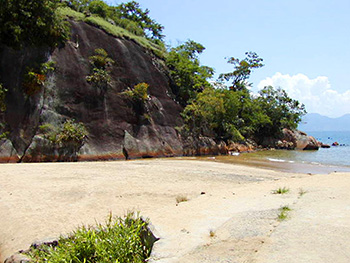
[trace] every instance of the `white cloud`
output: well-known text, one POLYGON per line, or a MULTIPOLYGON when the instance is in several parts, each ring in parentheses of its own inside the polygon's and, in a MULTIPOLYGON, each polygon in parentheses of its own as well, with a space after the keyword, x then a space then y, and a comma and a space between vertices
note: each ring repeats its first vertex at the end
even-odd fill
POLYGON ((319 114, 331 117, 339 117, 350 112, 350 90, 343 93, 340 93, 332 88, 328 78, 324 76, 320 76, 314 79, 310 79, 307 75, 299 74, 293 76, 287 75, 289 74, 284 75, 278 72, 274 76, 266 78, 258 84, 258 88, 261 89, 266 86, 270 85, 276 88, 280 87, 285 90, 291 98, 296 99, 305 104, 306 108, 309 113, 319 113, 319 114))

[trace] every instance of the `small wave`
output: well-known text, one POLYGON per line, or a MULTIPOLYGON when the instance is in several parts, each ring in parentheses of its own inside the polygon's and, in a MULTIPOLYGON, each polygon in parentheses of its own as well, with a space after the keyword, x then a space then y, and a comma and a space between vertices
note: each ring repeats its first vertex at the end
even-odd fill
POLYGON ((270 161, 275 162, 286 162, 286 160, 278 159, 270 158, 266 158, 270 161))

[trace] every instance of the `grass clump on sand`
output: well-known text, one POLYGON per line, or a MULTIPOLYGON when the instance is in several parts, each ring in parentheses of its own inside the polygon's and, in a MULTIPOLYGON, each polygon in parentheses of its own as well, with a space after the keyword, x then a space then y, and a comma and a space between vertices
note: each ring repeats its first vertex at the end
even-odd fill
POLYGON ((283 187, 284 188, 279 187, 278 189, 272 191, 273 194, 285 194, 289 192, 290 190, 289 188, 283 187))
POLYGON ((182 195, 178 195, 176 198, 176 204, 178 204, 182 202, 187 202, 189 199, 188 200, 187 196, 182 195))
POLYGON ((300 188, 299 191, 299 197, 300 197, 307 193, 307 191, 302 188, 300 188))
POLYGON ((103 30, 107 33, 117 37, 134 40, 137 43, 145 48, 153 51, 153 53, 159 57, 164 58, 166 55, 166 49, 162 46, 156 44, 149 40, 144 37, 135 35, 125 29, 110 23, 104 19, 95 15, 87 16, 68 7, 61 7, 57 9, 58 14, 63 17, 68 17, 77 21, 83 21, 87 23, 95 26, 103 30))
POLYGON ((137 262, 135 263, 145 262, 150 255, 152 244, 147 244, 146 238, 143 238, 148 223, 143 220, 138 214, 133 213, 129 213, 123 218, 118 217, 113 219, 110 215, 105 225, 99 224, 94 227, 80 227, 67 237, 61 237, 58 241, 58 245, 55 247, 44 245, 37 248, 31 248, 28 254, 34 261, 39 263, 44 262, 57 262, 86 263, 101 262, 105 263, 110 262, 126 263, 137 262))
POLYGON ((216 236, 216 234, 214 230, 210 230, 209 232, 209 236, 212 238, 216 236))
POLYGON ((288 217, 288 212, 292 211, 290 210, 292 209, 288 206, 284 206, 279 209, 280 213, 278 215, 278 219, 279 221, 283 221, 287 219, 288 217))

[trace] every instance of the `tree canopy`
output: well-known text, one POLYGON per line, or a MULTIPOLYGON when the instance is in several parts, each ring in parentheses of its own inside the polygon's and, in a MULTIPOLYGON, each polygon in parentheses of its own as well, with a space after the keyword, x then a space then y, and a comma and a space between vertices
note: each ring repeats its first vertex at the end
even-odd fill
MULTIPOLYGON (((181 129, 187 137, 189 135, 197 137, 201 135, 212 137, 217 140, 232 141, 243 141, 246 139, 252 139, 258 142, 262 141, 264 137, 278 137, 283 128, 295 129, 300 121, 302 116, 306 113, 304 105, 292 99, 287 95, 286 91, 281 88, 276 89, 270 86, 264 88, 256 95, 252 94, 247 87, 251 85, 247 82, 253 69, 263 67, 262 60, 255 52, 247 52, 245 59, 241 60, 232 57, 227 61, 234 66, 234 72, 228 73, 220 74, 219 83, 216 87, 210 86, 206 86, 202 89, 194 89, 193 83, 187 82, 190 87, 188 90, 195 90, 194 97, 190 100, 184 110, 183 115, 185 124, 181 129), (223 80, 232 81, 232 86, 228 87, 223 82, 223 80)), ((180 47, 181 52, 188 58, 195 61, 199 65, 197 54, 192 51, 202 51, 205 47, 193 45, 180 47)), ((189 68, 186 63, 184 67, 189 68)))
POLYGON ((60 2, 59 0, 2 0, 0 7, 0 43, 1 43, 14 48, 20 48, 25 45, 34 45, 39 46, 46 45, 53 47, 69 38, 69 31, 66 24, 55 12, 60 2))
POLYGON ((207 79, 212 77, 214 73, 214 69, 210 67, 205 66, 201 66, 199 60, 198 56, 205 50, 204 46, 192 40, 188 40, 183 44, 171 49, 167 56, 166 63, 170 71, 170 74, 175 83, 179 88, 178 99, 182 105, 186 105, 190 100, 195 98, 197 93, 203 91, 205 88, 210 86, 210 85, 207 79))
POLYGON ((263 64, 262 63, 263 59, 258 56, 255 52, 246 52, 246 58, 242 60, 232 57, 228 59, 228 63, 233 65, 234 66, 234 70, 233 72, 225 73, 220 74, 219 79, 221 80, 232 81, 232 89, 237 90, 241 90, 252 84, 248 83, 247 82, 253 69, 262 67, 265 65, 263 64))

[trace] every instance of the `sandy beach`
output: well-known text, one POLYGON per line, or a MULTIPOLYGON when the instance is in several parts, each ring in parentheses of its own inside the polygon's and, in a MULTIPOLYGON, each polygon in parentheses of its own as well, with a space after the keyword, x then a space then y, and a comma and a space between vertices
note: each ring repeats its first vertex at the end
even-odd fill
POLYGON ((236 262, 240 263, 291 262, 328 262, 350 263, 350 173, 334 173, 323 175, 317 175, 290 173, 232 164, 191 160, 159 159, 131 161, 70 163, 2 164, 0 168, 0 262, 17 251, 28 248, 33 241, 68 233, 80 225, 92 225, 96 222, 104 222, 110 211, 116 216, 121 216, 130 210, 139 211, 142 216, 148 217, 159 239, 155 244, 150 262, 236 262), (281 221, 277 219, 281 206, 287 206, 291 209, 286 220, 281 221), (281 187, 289 188, 288 193, 282 195, 271 192, 281 187), (176 200, 179 195, 189 200, 177 204, 176 200))

